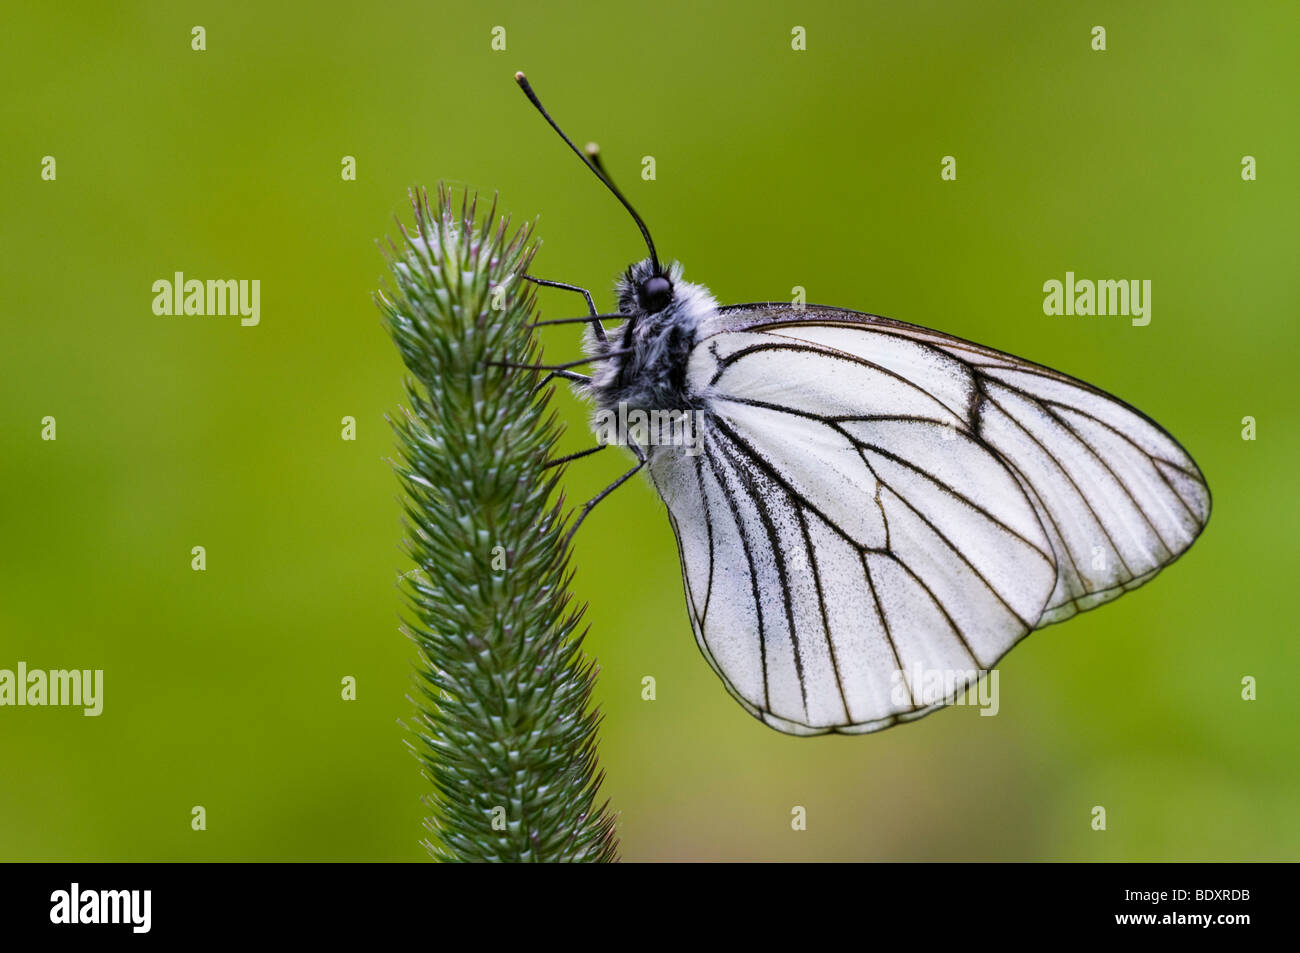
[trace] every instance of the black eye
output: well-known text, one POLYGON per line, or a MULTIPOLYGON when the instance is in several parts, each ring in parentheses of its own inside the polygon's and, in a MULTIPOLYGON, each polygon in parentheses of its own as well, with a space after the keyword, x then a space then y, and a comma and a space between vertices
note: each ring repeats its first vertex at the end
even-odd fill
POLYGON ((673 286, 664 276, 653 276, 642 283, 639 289, 640 304, 649 313, 661 312, 671 302, 673 295, 673 286))

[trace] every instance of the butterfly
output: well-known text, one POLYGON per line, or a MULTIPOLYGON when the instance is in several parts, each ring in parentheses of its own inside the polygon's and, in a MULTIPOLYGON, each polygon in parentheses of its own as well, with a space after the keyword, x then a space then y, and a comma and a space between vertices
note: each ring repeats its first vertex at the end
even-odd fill
POLYGON ((590 314, 572 321, 587 323, 585 360, 546 368, 573 383, 605 413, 659 422, 627 431, 638 463, 583 508, 573 528, 611 491, 644 468, 665 504, 677 542, 689 615, 700 650, 737 702, 768 726, 795 735, 872 732, 918 718, 955 701, 1030 632, 1105 603, 1144 584, 1186 551, 1208 522, 1212 502, 1206 480, 1188 453, 1159 424, 1114 396, 1058 371, 942 332, 846 308, 769 302, 721 306, 704 286, 684 280, 679 263, 662 264, 647 228, 605 170, 593 145, 583 154, 555 123, 521 72, 515 79, 547 121, 629 211, 641 231, 650 256, 630 266, 617 283, 618 313, 599 315, 589 293, 577 286, 530 277, 535 283, 584 293, 590 314), (569 370, 588 361, 596 367, 589 376, 569 370), (601 320, 617 317, 622 326, 607 332, 601 320), (694 425, 693 439, 674 441, 694 425), (948 677, 923 684, 936 671, 948 677))

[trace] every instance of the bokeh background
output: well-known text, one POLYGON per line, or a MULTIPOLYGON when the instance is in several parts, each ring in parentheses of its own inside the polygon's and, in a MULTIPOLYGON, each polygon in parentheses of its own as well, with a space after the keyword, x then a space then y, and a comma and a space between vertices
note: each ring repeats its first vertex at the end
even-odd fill
MULTIPOLYGON (((522 68, 574 138, 599 140, 612 172, 650 223, 661 249, 727 302, 807 297, 932 326, 1057 367, 1116 393, 1161 421, 1197 458, 1215 494, 1209 530, 1178 565, 1136 594, 1030 637, 1002 663, 998 717, 958 707, 874 736, 792 739, 761 726, 731 700, 695 649, 669 525, 648 484, 626 488, 596 510, 577 540, 577 594, 590 601, 590 650, 600 661, 601 759, 627 859, 1293 860, 1300 856, 1295 503, 1299 97, 1295 66, 1300 10, 1294 3, 664 3, 22 4, 8 10, 2 44, 0 272, 0 666, 104 668, 105 713, 88 719, 77 709, 0 708, 0 860, 420 860, 423 781, 402 742, 413 649, 398 633, 399 514, 386 415, 400 403, 402 368, 369 297, 385 273, 376 243, 407 210, 407 187, 440 181, 498 193, 518 219, 540 216, 537 273, 588 285, 607 308, 614 276, 643 251, 633 225, 529 108, 511 79, 522 68), (192 277, 261 279, 261 326, 244 329, 234 318, 154 316, 151 283, 179 270, 192 277), (1153 280, 1153 322, 1043 315, 1042 283, 1076 275, 1153 280), (942 156, 957 157, 958 180, 940 181, 942 156), (191 806, 207 808, 208 830, 190 830, 191 806), (43 416, 57 417, 57 442, 39 439, 43 416), (207 547, 207 571, 190 570, 192 546, 207 547), (1241 180, 1242 156, 1257 157, 1258 181, 1241 180), (657 677, 658 700, 641 701, 642 676, 657 677), (357 701, 340 700, 343 676, 358 679, 357 701), (1107 28, 1107 51, 1090 49, 1092 26, 1107 28), (1093 805, 1107 808, 1108 830, 1090 829, 1093 805), (344 415, 357 418, 356 442, 339 439, 344 415), (340 178, 342 156, 356 156, 357 181, 340 178), (807 808, 807 831, 791 830, 792 806, 807 808), (791 51, 793 26, 807 28, 807 51, 791 51), (207 51, 191 51, 192 26, 206 28, 207 51), (1258 678, 1258 700, 1240 699, 1246 675, 1258 678), (1241 439, 1243 416, 1257 418, 1258 440, 1241 439), (44 155, 57 158, 57 180, 40 179, 44 155), (656 157, 657 180, 640 179, 644 155, 656 157), (491 49, 492 27, 505 26, 507 50, 491 49)), ((570 469, 568 492, 584 499, 623 469, 622 460, 595 458, 570 469)), ((587 446, 586 408, 562 393, 569 449, 587 446)), ((547 329, 549 355, 577 356, 577 328, 547 329)), ((544 317, 582 313, 566 293, 546 292, 544 317)))

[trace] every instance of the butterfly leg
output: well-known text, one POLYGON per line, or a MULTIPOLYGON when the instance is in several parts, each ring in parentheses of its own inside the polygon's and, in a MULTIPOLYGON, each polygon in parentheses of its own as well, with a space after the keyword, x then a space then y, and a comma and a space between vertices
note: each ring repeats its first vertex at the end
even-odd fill
POLYGON ((635 349, 631 348, 624 348, 555 365, 527 364, 487 360, 486 365, 527 370, 558 372, 580 365, 627 355, 633 353, 635 349))
POLYGON ((603 342, 607 341, 606 333, 591 295, 589 291, 578 286, 557 281, 541 279, 528 275, 524 275, 524 279, 539 285, 549 287, 581 293, 585 298, 589 309, 590 316, 587 320, 592 324, 594 332, 598 341, 603 342))
POLYGON ((566 547, 578 528, 595 506, 645 466, 647 462, 647 458, 643 450, 635 442, 629 441, 628 446, 638 458, 637 464, 614 481, 584 505, 575 521, 566 535, 564 542, 566 547))
POLYGON ((590 384, 591 378, 587 376, 566 371, 559 370, 549 372, 545 378, 540 382, 536 389, 539 391, 549 383, 552 379, 557 378, 585 384, 590 384))
POLYGON ((598 444, 600 445, 560 457, 550 461, 543 465, 543 469, 555 466, 588 456, 606 448, 609 444, 598 444))

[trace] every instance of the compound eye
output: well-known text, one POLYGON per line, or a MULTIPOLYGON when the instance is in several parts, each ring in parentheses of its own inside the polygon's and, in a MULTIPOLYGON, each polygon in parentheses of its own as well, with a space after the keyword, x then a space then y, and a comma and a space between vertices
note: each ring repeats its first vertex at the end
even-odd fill
POLYGON ((639 290, 641 303, 647 313, 653 313, 661 311, 671 302, 673 295, 673 287, 670 281, 662 276, 653 276, 642 283, 639 290))

